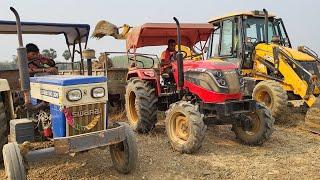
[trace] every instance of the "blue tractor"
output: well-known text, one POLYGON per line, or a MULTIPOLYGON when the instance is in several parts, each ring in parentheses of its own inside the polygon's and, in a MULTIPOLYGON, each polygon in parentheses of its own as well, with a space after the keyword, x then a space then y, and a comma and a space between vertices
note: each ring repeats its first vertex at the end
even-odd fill
POLYGON ((115 169, 122 173, 128 173, 135 168, 137 160, 137 148, 135 138, 132 131, 126 123, 108 123, 107 103, 108 97, 107 79, 105 76, 61 75, 51 75, 39 74, 34 77, 29 78, 26 50, 23 46, 22 34, 42 34, 51 35, 62 34, 65 36, 68 48, 72 47, 72 58, 74 61, 74 53, 79 52, 81 57, 80 68, 84 69, 83 59, 87 58, 89 71, 91 64, 91 60, 94 56, 93 51, 88 51, 82 54, 82 43, 86 49, 89 34, 90 26, 83 24, 34 23, 28 22, 21 22, 17 11, 13 8, 11 8, 16 17, 16 22, 12 21, 0 21, 0 33, 5 34, 18 34, 19 46, 17 50, 20 82, 21 90, 19 93, 23 96, 24 103, 15 106, 21 110, 15 114, 18 118, 9 120, 6 124, 8 127, 4 135, 3 139, 9 139, 9 143, 5 144, 2 150, 5 169, 7 175, 9 179, 26 179, 26 173, 25 164, 29 161, 40 160, 56 154, 72 154, 87 151, 94 148, 99 148, 109 146, 112 159, 115 169), (47 144, 45 148, 40 149, 32 147, 34 142, 39 140, 47 144), (80 50, 74 50, 77 45, 80 50))

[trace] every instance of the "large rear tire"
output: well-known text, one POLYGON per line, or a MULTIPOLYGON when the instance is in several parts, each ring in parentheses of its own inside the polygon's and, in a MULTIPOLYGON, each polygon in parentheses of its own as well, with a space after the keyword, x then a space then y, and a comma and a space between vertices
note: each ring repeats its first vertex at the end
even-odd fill
POLYGON ((137 78, 131 78, 128 82, 126 89, 125 102, 125 107, 128 119, 130 124, 134 131, 141 133, 147 133, 154 128, 157 121, 157 103, 158 99, 155 93, 155 89, 150 82, 141 80, 137 78))
POLYGON ((134 133, 131 129, 129 125, 126 123, 120 122, 117 124, 119 124, 125 127, 125 131, 126 139, 122 142, 112 145, 110 145, 110 152, 114 167, 115 167, 117 171, 121 173, 126 174, 130 172, 135 169, 138 161, 137 158, 138 158, 138 154, 136 141, 134 133))
POLYGON ((261 145, 270 138, 273 131, 274 119, 271 115, 270 111, 264 106, 257 103, 257 106, 255 111, 251 113, 243 114, 240 115, 239 120, 235 125, 234 123, 232 129, 235 133, 238 140, 239 139, 243 144, 250 145, 254 146, 261 145))
POLYGON ((0 164, 4 163, 3 162, 2 150, 4 145, 7 144, 8 140, 8 122, 7 120, 5 108, 2 100, 0 96, 0 147, 1 151, 0 158, 0 164))
POLYGON ((20 150, 18 145, 15 141, 14 143, 10 143, 5 145, 3 148, 3 154, 5 170, 7 176, 9 180, 25 180, 26 178, 26 171, 23 162, 23 158, 20 152, 20 150))
POLYGON ((192 153, 196 152, 201 148, 205 135, 206 126, 203 121, 203 115, 199 113, 198 107, 188 102, 184 101, 180 101, 171 105, 170 109, 166 113, 166 117, 165 121, 166 131, 171 144, 174 149, 182 153, 192 153))
POLYGON ((281 84, 273 80, 266 80, 258 83, 255 87, 253 91, 253 95, 252 95, 255 100, 262 103, 270 109, 271 111, 272 116, 277 119, 278 118, 284 113, 287 108, 288 98, 286 91, 283 88, 281 84))

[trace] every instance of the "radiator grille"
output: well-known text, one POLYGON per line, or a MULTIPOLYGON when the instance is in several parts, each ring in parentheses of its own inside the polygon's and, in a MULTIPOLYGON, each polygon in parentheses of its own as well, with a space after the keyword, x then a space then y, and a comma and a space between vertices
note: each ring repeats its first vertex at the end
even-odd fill
POLYGON ((103 103, 100 103, 96 104, 91 104, 79 106, 71 107, 68 108, 69 112, 71 112, 73 116, 74 122, 77 126, 86 126, 92 122, 95 118, 100 116, 97 123, 92 129, 88 130, 80 130, 82 129, 72 127, 70 124, 67 124, 67 136, 70 136, 82 134, 90 132, 99 131, 104 129, 105 125, 105 119, 106 121, 105 114, 105 104, 103 103))
POLYGON ((239 79, 239 75, 235 72, 237 71, 225 71, 224 74, 226 80, 228 85, 229 93, 233 94, 238 93, 242 92, 241 91, 239 79))

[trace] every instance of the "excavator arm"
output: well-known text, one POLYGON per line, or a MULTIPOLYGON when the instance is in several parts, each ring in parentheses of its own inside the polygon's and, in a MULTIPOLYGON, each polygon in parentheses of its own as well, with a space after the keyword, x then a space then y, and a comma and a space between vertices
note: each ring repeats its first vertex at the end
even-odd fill
MULTIPOLYGON (((103 38, 105 36, 111 36, 119 40, 125 40, 132 27, 131 25, 125 24, 124 25, 119 27, 107 21, 103 20, 100 20, 95 27, 94 31, 91 37, 99 39, 103 38), (121 29, 121 33, 119 33, 120 31, 121 29)), ((193 60, 198 60, 202 59, 202 56, 200 55, 195 55, 190 48, 186 47, 187 46, 182 46, 184 54, 185 57, 195 59, 193 60)))
POLYGON ((256 59, 263 59, 255 61, 255 67, 257 67, 253 69, 259 70, 254 72, 254 76, 259 79, 271 79, 267 71, 268 64, 274 68, 273 73, 275 72, 283 75, 283 78, 278 80, 283 86, 286 91, 291 91, 295 94, 301 97, 301 98, 309 107, 305 119, 305 128, 315 133, 320 134, 320 101, 319 97, 316 97, 317 95, 316 91, 319 91, 319 80, 317 76, 309 72, 290 56, 288 52, 283 49, 278 49, 278 52, 275 56, 274 51, 269 50, 270 46, 266 45, 263 45, 256 49, 255 55, 256 59), (304 75, 299 74, 293 69, 299 69, 304 75))
POLYGON ((318 81, 317 77, 316 77, 309 72, 291 57, 287 53, 284 49, 279 48, 276 56, 273 49, 275 46, 266 45, 262 44, 256 49, 255 54, 255 59, 257 59, 254 66, 256 70, 253 74, 259 78, 265 78, 269 79, 272 78, 277 81, 281 83, 286 91, 291 91, 302 98, 310 108, 315 101, 315 97, 313 94, 315 88, 318 88, 316 82, 318 81), (298 74, 293 68, 300 69, 304 74, 304 76, 298 74), (276 79, 274 74, 282 74, 283 78, 276 79), (273 75, 271 77, 267 69, 272 70, 273 75))

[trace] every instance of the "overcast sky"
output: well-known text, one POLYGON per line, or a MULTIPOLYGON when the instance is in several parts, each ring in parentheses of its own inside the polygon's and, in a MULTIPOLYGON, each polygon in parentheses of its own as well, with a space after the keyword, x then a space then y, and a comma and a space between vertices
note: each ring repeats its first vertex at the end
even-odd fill
MULTIPOLYGON (((278 17, 282 17, 284 21, 293 46, 302 45, 306 45, 320 53, 320 13, 318 8, 320 7, 320 1, 314 0, 158 0, 129 0, 125 1, 89 0, 53 0, 0 0, 0 20, 14 20, 14 17, 9 8, 11 6, 15 7, 20 14, 22 21, 54 22, 69 23, 81 23, 90 24, 92 31, 97 22, 103 19, 111 22, 117 25, 121 25, 127 23, 133 26, 142 24, 146 22, 172 22, 172 16, 178 17, 181 22, 207 22, 211 17, 224 15, 230 12, 239 11, 244 11, 267 8, 270 12, 275 13, 278 17)), ((24 43, 32 42, 38 44, 40 49, 53 48, 57 50, 58 54, 58 59, 63 59, 61 55, 66 48, 65 42, 63 36, 53 36, 29 35, 24 37, 24 43)), ((90 39, 87 47, 94 48, 97 52, 110 51, 124 51, 125 46, 124 42, 118 41, 110 37, 100 40, 90 39)), ((1 60, 11 60, 17 46, 17 39, 15 35, 5 36, 0 34, 0 40, 1 44, 0 48, 1 60)))

